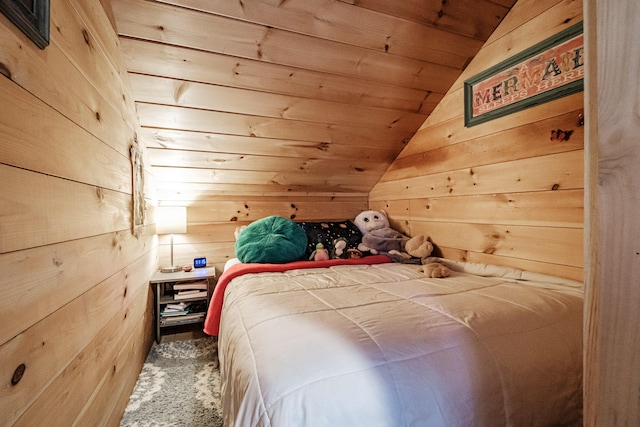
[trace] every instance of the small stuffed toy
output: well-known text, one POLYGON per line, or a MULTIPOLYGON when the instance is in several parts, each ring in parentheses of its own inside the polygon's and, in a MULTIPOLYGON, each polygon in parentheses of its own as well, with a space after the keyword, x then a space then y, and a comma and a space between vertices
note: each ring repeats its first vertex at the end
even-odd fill
POLYGON ((234 233, 235 239, 237 240, 241 232, 247 228, 247 225, 242 225, 244 226, 239 226, 235 228, 234 233))
POLYGON ((418 271, 419 271, 427 275, 427 277, 436 278, 442 278, 449 277, 450 273, 449 268, 437 262, 429 262, 419 267, 418 271))
POLYGON ((348 242, 346 238, 342 237, 334 239, 331 254, 331 259, 346 258, 347 253, 346 250, 348 242))
POLYGON ((347 249, 347 257, 351 259, 357 259, 362 258, 363 255, 361 251, 357 249, 349 248, 351 249, 347 249))
MULTIPOLYGON (((363 235, 361 244, 357 247, 361 251, 369 251, 373 254, 383 253, 387 255, 395 262, 400 262, 405 263, 412 262, 413 257, 419 258, 424 265, 426 259, 430 256, 434 249, 433 245, 425 236, 421 235, 415 236, 411 238, 390 227, 386 212, 370 210, 364 211, 357 215, 354 222, 358 227, 363 235)), ((443 268, 439 269, 435 266, 431 266, 425 269, 426 265, 421 268, 423 272, 431 277, 446 277, 449 275, 448 268, 440 264, 434 263, 443 268)))
POLYGON ((327 250, 322 243, 317 243, 316 248, 312 253, 310 256, 309 260, 317 261, 328 260, 329 258, 329 254, 327 250))

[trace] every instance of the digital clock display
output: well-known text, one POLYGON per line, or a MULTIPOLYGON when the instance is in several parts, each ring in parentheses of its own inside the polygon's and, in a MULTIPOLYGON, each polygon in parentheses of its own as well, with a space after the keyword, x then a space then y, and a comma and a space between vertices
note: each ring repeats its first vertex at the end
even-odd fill
POLYGON ((194 268, 201 268, 206 267, 207 263, 206 258, 202 257, 203 258, 195 258, 194 261, 194 268))

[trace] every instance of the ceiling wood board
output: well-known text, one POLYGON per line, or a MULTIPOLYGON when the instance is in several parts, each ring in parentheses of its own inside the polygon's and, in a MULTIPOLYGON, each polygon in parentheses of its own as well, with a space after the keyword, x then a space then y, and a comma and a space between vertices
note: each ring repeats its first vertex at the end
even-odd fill
POLYGON ((167 197, 191 200, 228 195, 290 196, 365 196, 441 100, 516 0, 487 1, 383 0, 338 1, 334 0, 241 0, 112 0, 112 8, 141 126, 140 138, 145 142, 158 188, 159 203, 167 197))
POLYGON ((206 110, 253 115, 262 117, 281 118, 310 122, 317 122, 350 126, 370 126, 374 122, 378 127, 389 128, 393 127, 411 131, 424 122, 426 115, 395 110, 294 97, 283 95, 173 79, 169 78, 132 74, 131 79, 134 88, 134 96, 137 101, 156 104, 182 106, 206 110))
POLYGON ((142 129, 141 135, 145 139, 149 148, 161 148, 169 150, 188 150, 215 153, 220 153, 244 155, 273 156, 293 158, 335 159, 341 160, 355 158, 362 161, 387 163, 395 159, 396 150, 384 147, 373 147, 369 146, 364 150, 357 146, 343 144, 308 141, 301 141, 220 134, 179 130, 172 130, 147 127, 142 129))
MULTIPOLYGON (((436 25, 424 25, 363 8, 355 8, 347 4, 330 0, 289 0, 278 6, 259 0, 245 0, 241 2, 200 0, 158 0, 166 3, 279 29, 359 47, 425 61, 455 64, 462 64, 482 46, 483 42, 468 35, 464 27, 469 24, 453 25, 458 31, 445 30, 436 25), (453 51, 444 50, 442 46, 459 45, 460 49, 453 51)), ((486 2, 468 1, 461 7, 470 6, 477 10, 481 7, 486 6, 486 2)), ((468 19, 468 21, 485 28, 493 26, 482 23, 477 19, 468 19)), ((497 13, 504 13, 506 9, 502 7, 497 13)))
POLYGON ((175 46, 122 37, 120 41, 127 61, 129 71, 139 73, 200 82, 314 99, 411 111, 418 111, 427 98, 431 96, 433 92, 381 83, 373 85, 368 81, 263 62, 175 46))

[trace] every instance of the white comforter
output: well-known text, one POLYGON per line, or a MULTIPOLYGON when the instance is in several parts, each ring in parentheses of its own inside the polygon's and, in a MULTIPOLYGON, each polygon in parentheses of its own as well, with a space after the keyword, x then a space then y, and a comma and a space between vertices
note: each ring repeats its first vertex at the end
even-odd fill
POLYGON ((447 279, 428 279, 412 265, 392 264, 303 269, 279 273, 248 274, 234 279, 226 289, 219 341, 225 426, 252 426, 539 426, 578 425, 581 421, 582 348, 582 291, 580 283, 505 268, 448 262, 456 271, 447 279))

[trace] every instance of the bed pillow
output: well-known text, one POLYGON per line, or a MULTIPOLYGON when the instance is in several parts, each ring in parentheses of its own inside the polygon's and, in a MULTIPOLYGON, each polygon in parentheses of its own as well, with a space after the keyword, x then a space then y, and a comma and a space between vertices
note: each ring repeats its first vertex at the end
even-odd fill
POLYGON ((317 243, 323 243, 324 247, 331 253, 333 248, 333 242, 339 238, 345 238, 347 242, 347 249, 356 249, 362 238, 362 234, 356 225, 350 220, 334 222, 299 222, 298 224, 305 232, 308 240, 305 257, 309 258, 315 249, 317 243))
POLYGON ((269 216, 253 222, 238 235, 235 246, 236 257, 243 263, 267 263, 280 264, 298 260, 304 255, 307 245, 307 237, 304 231, 294 221, 278 216, 269 216))

